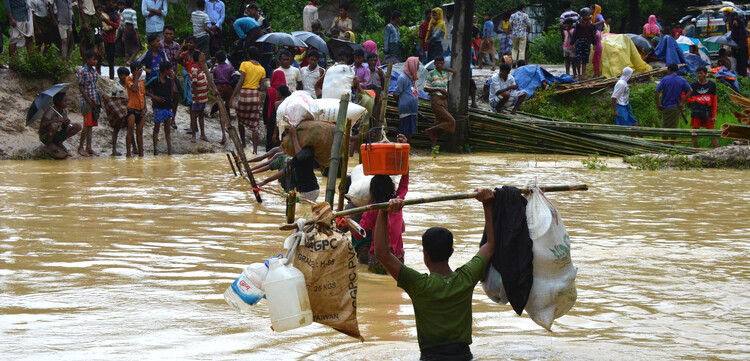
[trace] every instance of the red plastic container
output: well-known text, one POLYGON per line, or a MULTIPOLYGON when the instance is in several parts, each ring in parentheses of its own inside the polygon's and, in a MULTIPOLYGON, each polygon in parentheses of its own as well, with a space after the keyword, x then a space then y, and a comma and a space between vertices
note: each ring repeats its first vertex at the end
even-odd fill
POLYGON ((361 149, 363 169, 365 175, 404 175, 408 173, 409 169, 409 157, 410 145, 405 143, 372 143, 361 145, 361 149))

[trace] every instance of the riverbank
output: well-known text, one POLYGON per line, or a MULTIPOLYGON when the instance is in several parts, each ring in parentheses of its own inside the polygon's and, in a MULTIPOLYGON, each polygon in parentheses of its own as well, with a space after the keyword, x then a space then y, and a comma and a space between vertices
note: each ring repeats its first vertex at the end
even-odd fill
MULTIPOLYGON (((0 118, 0 159, 47 159, 45 150, 38 138, 39 119, 28 126, 25 125, 28 108, 37 94, 53 84, 50 80, 26 79, 7 69, 0 69, 0 108, 3 114, 0 118)), ((221 133, 218 113, 212 118, 206 115, 205 122, 206 135, 210 141, 192 140, 192 136, 187 133, 190 123, 188 108, 180 105, 176 115, 177 130, 171 132, 173 154, 193 154, 223 152, 234 148, 230 140, 224 145, 220 145, 221 133)), ((99 122, 99 126, 93 129, 92 148, 102 156, 110 156, 112 149, 112 130, 102 112, 102 118, 99 122)), ((68 116, 73 123, 83 123, 80 111, 80 96, 75 75, 71 75, 61 80, 71 84, 66 91, 69 102, 68 116)), ((143 132, 144 156, 153 155, 153 115, 149 110, 143 132)), ((106 76, 101 76, 97 84, 102 93, 110 92, 115 83, 106 76)), ((82 158, 75 153, 81 136, 76 135, 64 143, 74 158, 82 158)), ((121 130, 118 138, 117 149, 120 153, 125 154, 125 130, 121 130)), ((167 148, 162 129, 159 134, 158 152, 166 156, 167 148)), ((150 101, 146 101, 151 111, 150 101)))

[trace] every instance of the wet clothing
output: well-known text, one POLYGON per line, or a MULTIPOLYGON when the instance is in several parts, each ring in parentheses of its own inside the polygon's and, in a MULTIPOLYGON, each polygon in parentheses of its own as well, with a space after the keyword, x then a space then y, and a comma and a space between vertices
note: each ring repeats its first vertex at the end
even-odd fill
POLYGON ((314 173, 314 149, 309 146, 303 148, 293 157, 292 164, 295 173, 297 184, 297 190, 301 193, 313 192, 314 191, 319 190, 318 180, 314 173))
POLYGON ((442 275, 435 273, 423 274, 405 265, 401 266, 398 281, 398 286, 406 291, 412 301, 414 308, 418 339, 420 351, 426 353, 439 347, 458 343, 468 345, 472 343, 471 333, 472 319, 472 296, 475 285, 485 276, 488 262, 483 256, 477 254, 468 262, 454 271, 451 275, 442 275))
POLYGON ((153 95, 160 97, 164 99, 162 102, 153 101, 153 105, 154 109, 169 109, 171 110, 173 106, 171 96, 172 94, 171 79, 167 76, 164 83, 162 83, 160 77, 155 77, 157 78, 153 78, 146 83, 145 87, 150 90, 153 95))
POLYGON ((278 171, 286 168, 286 174, 278 180, 285 192, 288 192, 296 188, 297 188, 295 172, 288 168, 287 167, 287 162, 291 157, 285 154, 282 154, 271 162, 269 165, 269 169, 278 171))

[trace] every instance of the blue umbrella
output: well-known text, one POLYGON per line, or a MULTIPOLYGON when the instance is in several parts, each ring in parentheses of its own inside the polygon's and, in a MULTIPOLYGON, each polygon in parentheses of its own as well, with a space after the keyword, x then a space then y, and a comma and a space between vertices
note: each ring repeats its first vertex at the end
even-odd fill
POLYGON ((69 85, 69 83, 59 83, 61 84, 56 84, 41 92, 37 95, 28 110, 27 115, 27 119, 26 124, 27 126, 35 121, 41 117, 46 110, 47 106, 54 96, 69 85))
POLYGON ((303 31, 296 31, 292 32, 292 36, 298 38, 304 42, 308 45, 315 48, 316 50, 329 56, 331 56, 327 45, 324 39, 315 34, 311 32, 303 31))

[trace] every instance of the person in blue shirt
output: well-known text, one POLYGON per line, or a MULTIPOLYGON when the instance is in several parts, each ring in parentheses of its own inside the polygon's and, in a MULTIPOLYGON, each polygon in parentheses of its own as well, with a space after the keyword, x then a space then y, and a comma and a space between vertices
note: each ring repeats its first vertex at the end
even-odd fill
POLYGON ((407 142, 410 142, 411 138, 416 131, 416 121, 418 110, 418 90, 416 84, 418 79, 419 61, 418 57, 409 57, 404 64, 403 72, 399 75, 393 95, 398 104, 398 108, 400 120, 398 128, 400 133, 407 137, 407 142))
POLYGON ((153 34, 157 35, 163 40, 163 36, 164 20, 168 12, 167 0, 143 0, 141 6, 142 10, 142 14, 145 19, 146 27, 146 33, 147 37, 153 34))
MULTIPOLYGON (((688 82, 677 74, 678 70, 677 64, 673 63, 668 65, 668 75, 661 80, 657 86, 655 92, 655 102, 662 118, 662 128, 678 128, 680 116, 686 99, 690 98, 693 92, 692 88, 688 82), (683 97, 683 93, 687 94, 683 97)), ((673 136, 672 141, 677 140, 673 136)))
POLYGON ((211 30, 214 31, 210 34, 209 43, 209 51, 211 56, 215 56, 216 52, 222 49, 222 25, 225 19, 225 4, 220 0, 208 0, 206 3, 205 12, 209 17, 211 24, 211 30))
POLYGON ((480 49, 479 67, 477 68, 481 69, 484 62, 484 54, 489 54, 491 59, 492 65, 492 71, 495 71, 496 67, 496 53, 494 43, 494 31, 495 27, 492 19, 492 15, 490 12, 486 12, 484 16, 485 22, 482 31, 482 39, 480 49))
POLYGON ((391 63, 396 63, 400 62, 401 56, 400 32, 398 27, 402 19, 402 13, 397 10, 393 10, 391 18, 391 22, 386 25, 383 44, 384 44, 384 52, 385 56, 384 61, 386 64, 391 63))

